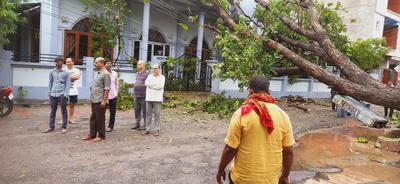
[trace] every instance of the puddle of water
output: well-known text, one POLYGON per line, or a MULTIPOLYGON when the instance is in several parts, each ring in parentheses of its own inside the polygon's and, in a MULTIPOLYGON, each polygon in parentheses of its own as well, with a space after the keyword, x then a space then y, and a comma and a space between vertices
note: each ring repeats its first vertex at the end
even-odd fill
POLYGON ((393 184, 400 183, 400 168, 394 166, 397 164, 389 164, 392 163, 396 163, 400 161, 400 155, 396 153, 383 151, 373 147, 373 143, 365 144, 356 143, 356 138, 341 134, 342 132, 330 132, 326 133, 316 133, 306 134, 298 140, 299 146, 295 148, 295 169, 315 170, 316 167, 320 169, 316 171, 325 174, 331 183, 351 183, 356 180, 358 183, 369 182, 380 180, 386 181, 393 184), (323 172, 326 170, 330 171, 330 168, 335 168, 343 170, 339 173, 323 172))

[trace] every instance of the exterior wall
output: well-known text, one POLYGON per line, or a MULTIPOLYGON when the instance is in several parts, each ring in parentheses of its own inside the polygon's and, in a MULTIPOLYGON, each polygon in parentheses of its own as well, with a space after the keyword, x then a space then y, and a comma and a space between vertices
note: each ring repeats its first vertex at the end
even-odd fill
POLYGON ((51 55, 56 55, 58 54, 57 47, 59 36, 58 32, 59 18, 58 20, 59 14, 59 0, 43 0, 42 2, 41 0, 40 15, 40 45, 39 43, 40 54, 51 55))
MULTIPOLYGON (((288 77, 277 77, 270 80, 270 89, 272 94, 275 98, 279 98, 283 96, 294 95, 299 95, 303 96, 307 98, 330 98, 330 88, 324 84, 313 79, 298 79, 298 82, 291 85, 288 84, 288 77)), ((217 80, 219 79, 214 79, 212 85, 212 92, 217 93, 223 93, 227 96, 244 98, 248 95, 248 91, 240 91, 240 88, 238 86, 239 82, 229 79, 222 81, 217 80)))
POLYGON ((382 34, 373 35, 373 33, 379 31, 383 30, 384 22, 381 17, 377 18, 366 18, 371 16, 371 15, 375 16, 376 2, 378 0, 345 0, 347 1, 339 0, 322 0, 325 4, 329 3, 333 3, 340 2, 343 6, 347 12, 340 12, 344 17, 344 22, 347 26, 347 34, 351 40, 355 40, 359 38, 364 39, 374 37, 381 37, 382 34), (356 18, 356 21, 352 23, 351 20, 356 18), (373 20, 375 19, 381 19, 379 20, 373 20), (372 25, 378 25, 377 26, 372 25))
MULTIPOLYGON (((64 55, 64 30, 69 30, 80 20, 87 17, 88 13, 83 11, 85 7, 81 0, 46 0, 42 4, 45 10, 53 12, 57 10, 58 18, 48 16, 41 20, 41 29, 45 28, 41 36, 41 45, 45 44, 47 49, 54 50, 56 55, 64 55), (53 4, 58 4, 57 8, 54 8, 53 4)), ((39 63, 40 64, 28 63, 12 62, 8 59, 3 58, 0 66, 1 74, 0 85, 10 85, 17 89, 21 86, 25 87, 28 91, 28 96, 24 97, 18 97, 17 90, 14 91, 17 98, 47 100, 47 85, 48 73, 54 66, 53 64, 39 63), (34 81, 27 79, 26 75, 35 77, 34 81), (7 79, 2 77, 7 75, 7 79)), ((183 47, 187 46, 191 41, 197 37, 198 29, 198 25, 194 23, 189 25, 189 30, 183 30, 172 17, 151 6, 150 15, 150 28, 154 28, 162 33, 167 43, 171 45, 171 51, 170 56, 179 56, 183 54, 183 47)), ((313 79, 299 79, 299 82, 289 86, 287 77, 271 79, 271 86, 272 94, 276 97, 291 95, 301 95, 310 98, 322 98, 329 97, 329 89, 323 84, 313 79)), ((126 44, 125 48, 128 54, 133 55, 133 41, 140 39, 143 14, 143 4, 139 3, 129 2, 129 7, 133 13, 127 18, 127 25, 125 29, 126 44)), ((240 92, 236 81, 228 80, 223 82, 216 80, 212 81, 213 92, 219 93, 225 91, 231 96, 245 97, 247 92, 240 92)), ((94 75, 92 64, 79 67, 82 72, 82 80, 79 87, 80 99, 89 99, 89 88, 94 75)), ((128 82, 133 82, 135 79, 135 75, 131 69, 125 69, 120 71, 120 78, 128 82)), ((209 48, 213 49, 215 39, 215 35, 208 29, 204 29, 204 38, 209 48)), ((85 58, 85 62, 91 63, 92 58, 85 58)), ((92 8, 88 11, 94 11, 92 8)))
MULTIPOLYGON (((198 26, 194 24, 189 25, 189 30, 182 30, 175 19, 154 6, 150 5, 150 28, 157 30, 163 35, 166 42, 168 44, 171 46, 170 56, 179 56, 183 54, 183 47, 187 46, 190 42, 193 39, 197 36, 197 32, 198 26)), ((130 3, 129 7, 132 11, 131 15, 127 19, 127 26, 125 31, 126 35, 125 34, 126 40, 125 51, 132 56, 133 54, 133 46, 134 42, 140 39, 141 35, 143 14, 143 3, 130 3)), ((204 38, 208 44, 209 48, 213 48, 214 39, 215 35, 206 29, 204 34, 204 38)))
MULTIPOLYGON (((167 44, 171 44, 171 49, 170 56, 183 55, 183 48, 176 48, 176 46, 184 47, 188 45, 192 39, 193 39, 197 36, 198 26, 195 24, 189 25, 190 27, 188 31, 182 30, 180 35, 178 35, 178 29, 180 29, 175 19, 156 8, 157 7, 150 6, 150 28, 157 30, 162 33, 167 44), (175 53, 177 49, 180 53, 175 53)), ((88 12, 92 12, 96 11, 92 7, 86 12, 84 12, 85 6, 81 0, 59 1, 59 25, 57 34, 59 35, 57 41, 57 55, 64 55, 64 30, 70 30, 81 19, 88 17, 88 12)), ((133 57, 133 45, 135 40, 139 40, 141 35, 143 14, 143 3, 129 2, 128 5, 131 10, 131 14, 126 17, 125 19, 127 23, 124 31, 125 45, 125 50, 128 55, 133 57)), ((205 29, 204 38, 211 50, 213 46, 215 35, 207 29, 205 29)), ((124 52, 122 60, 126 55, 124 52)))
MULTIPOLYGON (((16 62, 10 60, 11 52, 2 52, 0 55, 0 86, 13 86, 13 93, 17 100, 27 99, 28 100, 48 100, 48 86, 49 72, 55 67, 54 64, 44 63, 16 62), (20 86, 27 90, 27 96, 22 97, 18 95, 20 86)), ((93 65, 84 65, 82 66, 76 66, 81 72, 81 78, 77 82, 79 95, 79 99, 83 101, 88 101, 90 96, 90 87, 94 78, 95 74, 94 70, 93 65)), ((119 75, 120 73, 120 78, 129 83, 133 83, 135 80, 135 75, 133 69, 121 69, 119 75)), ((91 63, 94 59, 90 57, 86 57, 84 60, 85 63, 91 63)))
POLYGON ((84 12, 86 7, 82 2, 81 0, 71 0, 65 1, 61 0, 59 4, 60 8, 59 7, 60 15, 58 16, 62 17, 57 21, 59 21, 58 34, 59 36, 57 42, 57 54, 59 55, 63 55, 64 53, 64 31, 67 30, 71 30, 76 23, 85 18, 88 17, 90 11, 94 12, 95 11, 93 8, 89 8, 87 12, 84 12))

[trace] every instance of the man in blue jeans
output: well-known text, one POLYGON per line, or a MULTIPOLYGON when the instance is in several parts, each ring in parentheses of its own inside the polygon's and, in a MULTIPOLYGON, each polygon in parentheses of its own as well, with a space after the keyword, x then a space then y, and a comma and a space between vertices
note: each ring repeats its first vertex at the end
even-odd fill
POLYGON ((70 84, 70 77, 68 73, 63 67, 64 59, 61 57, 56 57, 55 62, 56 68, 50 71, 49 78, 48 92, 50 100, 51 111, 50 116, 49 128, 45 130, 44 134, 51 132, 55 130, 55 122, 57 107, 59 103, 62 111, 63 120, 62 125, 62 129, 61 133, 64 134, 66 133, 68 115, 67 110, 67 100, 69 92, 70 84))

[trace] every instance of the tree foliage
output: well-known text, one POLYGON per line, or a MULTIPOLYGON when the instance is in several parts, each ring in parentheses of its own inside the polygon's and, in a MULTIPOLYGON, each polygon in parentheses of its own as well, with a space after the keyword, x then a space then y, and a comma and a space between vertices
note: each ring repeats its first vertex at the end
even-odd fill
MULTIPOLYGON (((215 12, 219 18, 219 23, 222 23, 218 27, 222 31, 229 30, 230 34, 220 34, 230 38, 233 36, 239 36, 240 40, 253 39, 261 40, 264 52, 275 51, 280 54, 296 67, 284 68, 275 68, 274 71, 281 74, 286 74, 282 69, 289 71, 298 71, 303 72, 311 76, 329 86, 344 95, 348 95, 360 100, 400 110, 400 99, 395 97, 400 96, 400 89, 389 87, 381 83, 363 70, 357 64, 365 61, 356 62, 351 60, 362 59, 366 57, 356 58, 351 58, 352 46, 356 51, 359 47, 359 44, 351 44, 345 33, 345 27, 342 21, 344 19, 336 12, 341 11, 341 4, 330 4, 324 5, 315 0, 255 0, 258 6, 258 11, 255 16, 245 15, 237 5, 238 1, 226 0, 207 0, 206 4, 204 0, 195 0, 197 4, 207 9, 215 12), (342 76, 335 75, 324 68, 327 63, 336 67, 341 71, 342 76), (245 30, 240 18, 244 17, 247 21, 245 30), (236 11, 230 9, 235 6, 236 11), (234 15, 239 11, 239 16, 234 15), (224 5, 228 2, 228 6, 224 5)), ((280 65, 286 60, 277 60, 275 64, 280 65)), ((375 44, 361 44, 368 48, 375 44)), ((367 49, 363 48, 362 51, 367 52, 375 49, 367 49)), ((236 51, 240 57, 241 50, 236 51)), ((238 79, 233 74, 231 78, 238 79)), ((238 61, 235 65, 242 65, 238 61)), ((227 70, 236 70, 232 67, 227 70)), ((380 56, 370 59, 372 61, 380 56)), ((224 36, 219 39, 225 39, 224 36)))
POLYGON ((94 8, 96 11, 89 11, 89 15, 91 23, 90 27, 93 34, 93 42, 92 46, 94 51, 94 55, 97 56, 110 57, 106 52, 106 50, 110 50, 116 46, 118 47, 118 55, 114 59, 118 62, 119 56, 124 47, 124 36, 123 38, 124 27, 126 23, 125 19, 130 12, 126 0, 82 0, 86 7, 86 12, 90 8, 94 8))
POLYGON ((25 21, 25 19, 17 13, 17 8, 18 10, 19 4, 17 3, 10 3, 10 1, 6 0, 0 0, 0 46, 4 45, 9 43, 10 40, 8 38, 11 34, 15 33, 17 28, 17 24, 25 21))
POLYGON ((364 39, 366 40, 359 39, 353 42, 351 42, 346 45, 346 49, 345 52, 348 57, 362 69, 367 71, 371 69, 379 67, 380 62, 384 60, 383 59, 389 50, 381 45, 385 45, 385 40, 381 39, 376 39, 370 38, 372 39, 364 39))
MULTIPOLYGON (((305 30, 312 30, 309 12, 297 4, 293 1, 279 0, 269 0, 269 11, 257 4, 254 15, 246 15, 241 12, 237 15, 233 17, 237 23, 233 31, 222 23, 224 22, 220 18, 218 27, 219 31, 216 44, 224 58, 223 62, 216 66, 220 70, 219 75, 222 79, 230 78, 239 80, 241 86, 246 85, 249 79, 257 75, 263 75, 269 77, 274 76, 274 67, 278 67, 295 66, 274 49, 267 48, 263 46, 264 40, 271 39, 279 41, 300 56, 310 61, 323 67, 327 66, 327 57, 313 53, 300 47, 296 47, 291 44, 285 43, 284 38, 299 41, 306 44, 317 45, 314 41, 290 29, 281 18, 285 16, 305 30)), ((356 64, 365 71, 378 66, 383 59, 388 50, 383 47, 383 43, 382 39, 376 39, 358 40, 354 42, 350 41, 346 34, 346 26, 343 22, 343 18, 340 14, 341 11, 345 11, 340 2, 335 4, 329 3, 325 5, 321 3, 316 3, 317 10, 320 17, 320 22, 330 39, 339 50, 346 55, 356 64)), ((228 12, 235 6, 227 0, 219 0, 220 5, 228 12)))

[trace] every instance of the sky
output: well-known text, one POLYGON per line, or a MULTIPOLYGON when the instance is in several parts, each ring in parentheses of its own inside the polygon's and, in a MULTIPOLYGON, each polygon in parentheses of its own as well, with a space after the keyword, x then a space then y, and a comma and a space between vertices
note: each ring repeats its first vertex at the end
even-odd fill
POLYGON ((254 0, 242 0, 241 2, 241 6, 244 12, 248 15, 252 15, 254 11, 255 5, 256 7, 256 4, 254 0))

